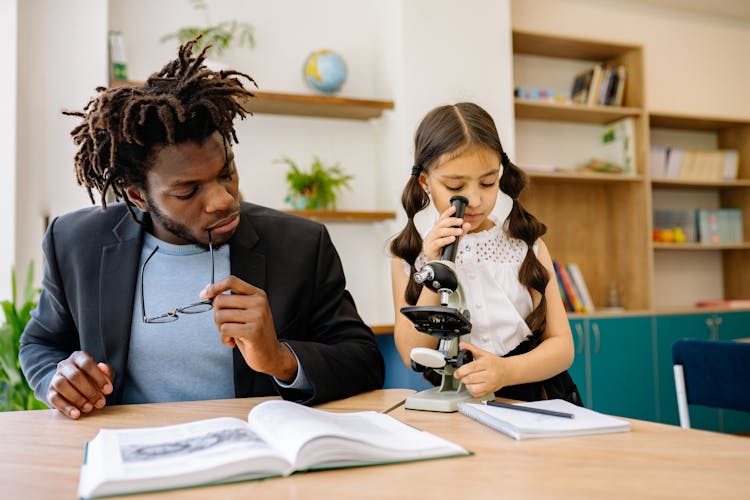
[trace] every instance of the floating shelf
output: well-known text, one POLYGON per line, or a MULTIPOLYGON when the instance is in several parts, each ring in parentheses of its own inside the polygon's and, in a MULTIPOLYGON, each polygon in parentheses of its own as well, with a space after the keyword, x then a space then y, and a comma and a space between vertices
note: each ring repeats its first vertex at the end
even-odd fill
MULTIPOLYGON (((395 104, 391 101, 362 99, 323 95, 283 93, 251 90, 255 97, 249 99, 244 105, 253 113, 295 116, 302 116, 359 120, 367 120, 381 116, 383 111, 393 109, 395 104)), ((113 80, 109 83, 111 87, 116 87, 140 85, 141 82, 113 80)))
POLYGON ((676 179, 657 178, 652 178, 651 181, 653 187, 669 188, 668 187, 701 189, 708 188, 745 188, 750 187, 750 179, 742 179, 722 181, 703 181, 676 179))
POLYGON ((739 243, 735 244, 717 244, 695 243, 666 243, 654 242, 653 245, 654 250, 692 251, 705 251, 728 250, 750 250, 750 242, 739 243))
POLYGON ((395 104, 391 101, 371 100, 330 96, 281 93, 253 91, 255 97, 250 99, 246 107, 254 113, 348 119, 357 120, 365 120, 380 117, 385 110, 393 109, 395 104))
POLYGON ((608 174, 607 173, 549 172, 543 172, 524 170, 533 184, 538 182, 547 183, 547 182, 554 183, 560 182, 567 183, 591 183, 595 184, 628 183, 641 182, 644 176, 638 175, 608 174))
POLYGON ((622 118, 640 116, 643 111, 639 108, 614 106, 601 106, 574 104, 562 104, 516 98, 514 102, 516 119, 523 119, 600 124, 606 124, 622 118))
POLYGON ((712 131, 730 128, 747 126, 747 121, 707 117, 652 112, 648 114, 651 128, 664 128, 685 130, 712 131))
POLYGON ((373 222, 377 222, 386 220, 395 219, 396 215, 395 212, 381 211, 349 211, 327 210, 286 210, 286 212, 295 215, 322 222, 350 222, 354 223, 373 222))

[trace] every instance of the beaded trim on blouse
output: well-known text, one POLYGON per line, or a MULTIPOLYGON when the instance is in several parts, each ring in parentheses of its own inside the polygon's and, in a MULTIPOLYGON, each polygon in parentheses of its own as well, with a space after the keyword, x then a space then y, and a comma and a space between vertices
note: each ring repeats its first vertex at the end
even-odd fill
MULTIPOLYGON (((527 251, 527 244, 519 239, 513 238, 507 234, 505 224, 499 224, 494 216, 489 217, 496 224, 488 230, 467 234, 461 238, 456 258, 456 265, 467 264, 494 263, 499 264, 519 264, 523 262, 527 251)), ((423 250, 414 263, 417 270, 427 262, 423 250)))

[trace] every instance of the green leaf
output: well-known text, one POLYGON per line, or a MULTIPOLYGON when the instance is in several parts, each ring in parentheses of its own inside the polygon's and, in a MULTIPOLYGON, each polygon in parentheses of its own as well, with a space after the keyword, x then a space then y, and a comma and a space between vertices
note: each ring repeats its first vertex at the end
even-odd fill
POLYGON ((15 271, 11 269, 11 282, 12 296, 10 300, 5 300, 0 303, 5 317, 5 323, 0 326, 0 410, 20 410, 45 408, 46 406, 36 399, 21 370, 18 357, 21 335, 31 317, 31 311, 36 305, 40 291, 33 286, 34 271, 32 262, 27 271, 23 299, 23 303, 19 310, 17 300, 15 271))

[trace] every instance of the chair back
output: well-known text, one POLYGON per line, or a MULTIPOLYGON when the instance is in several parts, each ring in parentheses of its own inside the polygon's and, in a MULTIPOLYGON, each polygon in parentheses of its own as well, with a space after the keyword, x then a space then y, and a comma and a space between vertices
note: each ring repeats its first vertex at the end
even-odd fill
POLYGON ((673 342, 672 349, 677 394, 681 426, 689 428, 689 415, 687 411, 687 404, 695 404, 712 407, 750 412, 750 343, 743 342, 691 339, 681 339, 673 342))

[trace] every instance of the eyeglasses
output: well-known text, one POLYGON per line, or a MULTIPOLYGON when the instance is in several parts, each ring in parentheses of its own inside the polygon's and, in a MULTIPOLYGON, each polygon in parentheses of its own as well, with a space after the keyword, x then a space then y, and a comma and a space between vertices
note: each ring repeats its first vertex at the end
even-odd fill
MULTIPOLYGON (((144 323, 166 323, 175 321, 179 318, 179 314, 196 314, 206 312, 213 309, 212 299, 207 299, 174 309, 156 316, 147 316, 145 310, 144 277, 145 268, 149 261, 159 248, 157 245, 145 260, 141 270, 141 295, 142 315, 144 323)), ((209 249, 211 260, 211 284, 214 284, 214 255, 210 232, 209 233, 209 249)))

